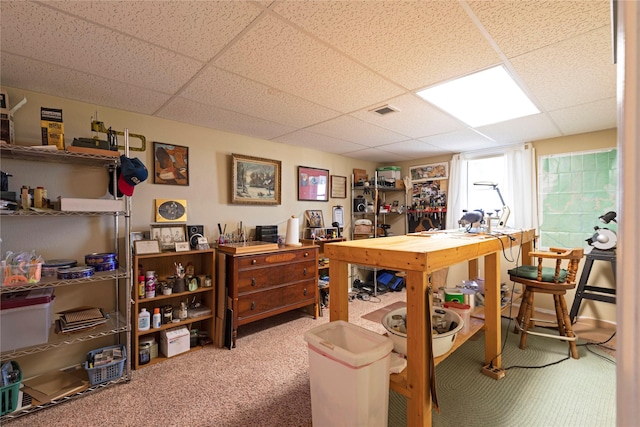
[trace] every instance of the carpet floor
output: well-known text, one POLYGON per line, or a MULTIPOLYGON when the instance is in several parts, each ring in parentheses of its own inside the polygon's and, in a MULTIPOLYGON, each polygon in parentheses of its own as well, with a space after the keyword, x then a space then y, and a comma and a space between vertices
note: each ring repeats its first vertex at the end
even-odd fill
MULTIPOLYGON (((134 426, 145 425, 165 426, 266 427, 310 426, 312 417, 308 350, 303 333, 329 321, 329 312, 325 308, 324 316, 316 319, 297 310, 241 327, 238 332, 237 347, 232 350, 208 347, 133 372, 131 381, 74 399, 56 406, 20 417, 3 424, 12 427, 134 426)), ((596 426, 615 425, 615 366, 580 346, 580 360, 569 360, 545 369, 510 369, 504 379, 496 381, 480 374, 483 356, 483 337, 480 332, 437 367, 438 391, 441 413, 433 415, 433 426, 596 426)), ((538 365, 566 357, 566 344, 560 343, 556 350, 546 341, 538 343, 532 338, 526 350, 518 350, 514 333, 509 331, 503 359, 503 365, 538 365)), ((378 310, 406 300, 406 291, 384 294, 369 301, 355 300, 349 304, 351 322, 379 333, 386 332, 379 321, 382 312, 378 310)), ((390 393, 389 426, 406 426, 406 404, 401 396, 390 393)))

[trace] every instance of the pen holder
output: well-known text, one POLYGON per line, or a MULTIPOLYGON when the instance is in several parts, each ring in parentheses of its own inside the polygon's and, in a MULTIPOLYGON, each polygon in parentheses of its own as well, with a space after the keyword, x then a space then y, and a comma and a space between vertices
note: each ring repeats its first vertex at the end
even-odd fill
POLYGON ((173 291, 176 293, 180 293, 185 292, 185 279, 183 278, 175 278, 174 286, 173 287, 173 291))

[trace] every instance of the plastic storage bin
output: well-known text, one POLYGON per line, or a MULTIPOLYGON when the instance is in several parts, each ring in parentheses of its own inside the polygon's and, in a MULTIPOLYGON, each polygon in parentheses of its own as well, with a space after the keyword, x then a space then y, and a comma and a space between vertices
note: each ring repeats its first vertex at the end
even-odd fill
POLYGON ((1 334, 0 351, 4 352, 20 348, 47 343, 53 320, 53 305, 54 301, 53 288, 47 288, 38 290, 25 291, 9 294, 3 294, 0 305, 0 328, 1 334))
POLYGON ((304 336, 308 344, 312 408, 312 423, 314 427, 361 426, 388 426, 388 408, 390 359, 393 343, 389 338, 345 321, 334 321, 307 331, 304 336))
POLYGON ((17 362, 11 360, 12 368, 18 371, 18 378, 14 378, 12 383, 4 386, 0 388, 0 416, 13 412, 17 409, 20 385, 22 381, 22 372, 17 362))
POLYGON ((117 379, 121 377, 123 373, 123 370, 127 355, 126 354, 126 347, 122 345, 115 345, 94 350, 87 353, 86 359, 84 363, 84 367, 88 374, 91 386, 117 379), (89 361, 94 359, 95 355, 113 349, 120 349, 122 353, 122 358, 107 364, 91 368, 89 365, 89 361))

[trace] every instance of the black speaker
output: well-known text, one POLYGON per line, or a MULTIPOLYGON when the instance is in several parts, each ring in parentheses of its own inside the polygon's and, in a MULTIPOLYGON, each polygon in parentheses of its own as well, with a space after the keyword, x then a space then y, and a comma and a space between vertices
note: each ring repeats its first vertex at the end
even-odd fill
POLYGON ((353 199, 354 206, 353 208, 354 212, 364 212, 366 211, 367 203, 364 197, 365 196, 358 196, 353 199))
POLYGON ((197 239, 199 237, 204 237, 204 226, 202 225, 187 225, 188 237, 190 244, 192 249, 196 249, 198 244, 197 239))

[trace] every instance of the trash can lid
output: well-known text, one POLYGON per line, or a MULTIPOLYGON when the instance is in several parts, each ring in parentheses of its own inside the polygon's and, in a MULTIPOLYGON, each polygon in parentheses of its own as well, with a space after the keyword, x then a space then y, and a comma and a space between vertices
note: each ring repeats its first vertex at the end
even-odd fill
POLYGON ((353 367, 361 367, 372 363, 390 354, 393 348, 393 343, 390 338, 354 324, 342 320, 338 320, 313 328, 305 333, 305 339, 313 350, 353 367))

